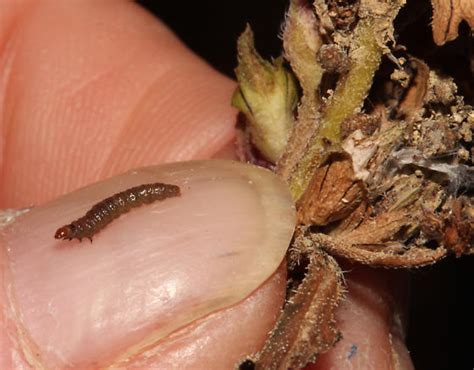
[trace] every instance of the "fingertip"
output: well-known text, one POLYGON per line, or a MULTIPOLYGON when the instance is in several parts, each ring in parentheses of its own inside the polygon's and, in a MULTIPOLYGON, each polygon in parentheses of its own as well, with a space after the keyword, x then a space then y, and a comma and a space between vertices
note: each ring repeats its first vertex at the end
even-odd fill
MULTIPOLYGON (((6 230, 3 241, 12 267, 12 294, 21 316, 23 331, 37 347, 45 367, 62 367, 66 363, 86 367, 92 363, 104 365, 134 357, 163 339, 171 333, 209 314, 237 304, 268 280, 282 262, 293 232, 295 216, 293 201, 285 184, 269 171, 240 163, 227 161, 197 161, 139 169, 83 189, 31 211, 19 219, 6 230), (123 214, 97 233, 92 247, 81 245, 80 241, 54 240, 55 227, 79 218, 97 201, 139 184, 161 182, 181 187, 181 196, 164 199, 123 214)), ((258 331, 257 342, 269 325, 266 320, 258 331)), ((251 346, 240 345, 240 349, 253 350, 256 342, 250 341, 251 346)), ((279 286, 281 300, 284 283, 279 282, 279 286)), ((244 335, 242 331, 235 338, 244 335)))

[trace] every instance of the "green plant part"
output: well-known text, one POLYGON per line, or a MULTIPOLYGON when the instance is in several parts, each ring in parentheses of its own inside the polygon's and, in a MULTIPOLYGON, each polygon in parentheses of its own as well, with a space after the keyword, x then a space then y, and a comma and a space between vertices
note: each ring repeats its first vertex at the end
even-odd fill
POLYGON ((257 52, 254 46, 253 33, 248 25, 246 30, 240 37, 238 43, 238 56, 239 64, 236 70, 239 87, 234 94, 232 104, 244 113, 248 124, 247 128, 250 134, 252 143, 268 161, 275 163, 284 151, 293 122, 293 112, 298 99, 296 82, 292 74, 283 65, 283 59, 279 58, 272 63, 264 60, 257 52))
POLYGON ((328 152, 328 144, 337 147, 341 140, 341 126, 344 121, 360 109, 370 89, 374 75, 378 68, 384 48, 379 43, 373 18, 367 18, 359 22, 354 31, 354 45, 350 53, 351 67, 346 75, 341 78, 322 115, 316 135, 311 140, 310 145, 289 181, 291 191, 295 199, 299 199, 307 188, 315 169, 328 157, 324 154, 328 152))

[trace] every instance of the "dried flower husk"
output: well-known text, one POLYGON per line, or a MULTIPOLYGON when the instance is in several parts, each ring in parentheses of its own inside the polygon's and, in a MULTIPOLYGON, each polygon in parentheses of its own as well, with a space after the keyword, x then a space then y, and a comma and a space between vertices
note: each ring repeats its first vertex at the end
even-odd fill
POLYGON ((298 203, 298 216, 300 224, 309 225, 316 225, 323 226, 328 224, 345 218, 357 208, 365 200, 365 187, 361 181, 355 178, 350 158, 345 153, 335 153, 328 158, 328 163, 318 168, 315 173, 307 190, 298 203))
POLYGON ((289 254, 295 256, 290 261, 290 268, 305 267, 306 273, 299 285, 290 292, 284 309, 281 314, 262 351, 250 357, 239 365, 238 369, 259 369, 272 370, 293 368, 298 369, 315 360, 317 355, 330 349, 340 338, 340 334, 335 325, 334 311, 343 295, 342 273, 336 261, 320 249, 316 249, 311 240, 300 230, 289 254))

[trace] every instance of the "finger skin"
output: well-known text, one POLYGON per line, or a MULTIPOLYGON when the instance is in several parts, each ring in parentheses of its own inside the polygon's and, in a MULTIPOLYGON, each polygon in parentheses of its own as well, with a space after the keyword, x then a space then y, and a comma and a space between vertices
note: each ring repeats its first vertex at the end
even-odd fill
POLYGON ((33 3, 16 13, 7 32, 0 37, 0 131, 5 139, 1 143, 0 181, 2 185, 0 207, 20 207, 41 203, 85 185, 138 166, 181 160, 209 157, 232 138, 235 113, 229 104, 235 83, 217 73, 183 46, 170 31, 133 2, 85 1, 65 2, 46 1, 33 3), (43 179, 42 186, 38 187, 38 179, 43 179))

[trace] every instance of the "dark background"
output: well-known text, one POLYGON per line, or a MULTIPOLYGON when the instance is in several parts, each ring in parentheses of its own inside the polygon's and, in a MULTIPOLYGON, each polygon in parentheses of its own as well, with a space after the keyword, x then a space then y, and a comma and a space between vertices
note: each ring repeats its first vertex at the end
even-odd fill
MULTIPOLYGON (((412 271, 412 300, 410 324, 407 342, 416 370, 474 370, 474 309, 473 296, 474 258, 465 257, 457 260, 452 257, 436 265, 412 271)), ((254 31, 258 50, 266 57, 276 57, 280 55, 281 49, 280 31, 287 0, 261 0, 257 1, 243 0, 229 2, 216 0, 181 2, 143 0, 138 2, 159 17, 195 52, 224 74, 233 77, 233 70, 236 66, 235 47, 238 36, 243 30, 246 23, 250 23, 254 31)), ((413 0, 401 12, 397 22, 397 36, 400 43, 406 45, 413 54, 422 58, 433 67, 442 68, 451 75, 460 75, 460 82, 472 79, 467 55, 472 41, 469 30, 465 25, 461 27, 461 38, 438 49, 432 41, 430 24, 431 16, 431 7, 427 1, 413 0)))
POLYGON ((191 49, 205 59, 218 70, 232 77, 236 64, 235 51, 237 39, 247 23, 251 24, 255 36, 257 47, 263 55, 278 57, 281 49, 281 41, 278 37, 285 12, 287 0, 263 0, 253 1, 249 0, 229 1, 206 0, 202 1, 184 1, 180 2, 166 1, 140 0, 139 2, 167 24, 191 49))

